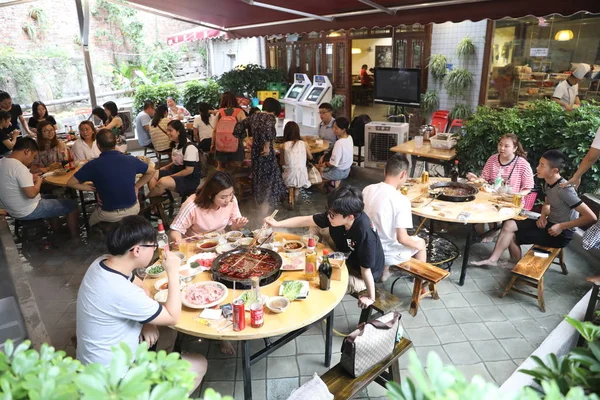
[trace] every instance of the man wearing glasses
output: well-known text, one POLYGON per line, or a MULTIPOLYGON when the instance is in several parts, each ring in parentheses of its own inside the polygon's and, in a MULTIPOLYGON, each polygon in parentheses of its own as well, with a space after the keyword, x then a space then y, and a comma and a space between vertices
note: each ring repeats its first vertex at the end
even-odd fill
MULTIPOLYGON (((135 269, 148 267, 157 248, 156 233, 150 222, 140 216, 129 216, 122 219, 107 235, 106 244, 110 254, 99 257, 89 267, 81 284, 77 299, 77 359, 85 365, 92 363, 110 365, 112 355, 111 348, 124 341, 134 353, 141 340, 146 341, 150 347, 156 344, 158 349, 170 350, 174 343, 174 331, 167 329, 159 333, 158 327, 174 326, 179 321, 181 310, 181 298, 179 276, 180 258, 174 254, 167 252, 166 257, 162 264, 166 272, 168 281, 168 293, 166 302, 162 305, 150 297, 144 288, 142 281, 132 273, 135 269)), ((206 359, 201 354, 183 354, 182 357, 191 363, 191 370, 197 374, 195 385, 199 385, 207 369, 206 359)))
POLYGON ((333 107, 328 103, 322 103, 319 107, 319 115, 321 119, 318 130, 318 134, 321 139, 329 141, 329 151, 332 148, 337 138, 333 130, 333 126, 336 119, 333 116, 333 107))
POLYGON ((350 253, 346 261, 349 271, 348 293, 357 293, 367 289, 368 296, 359 296, 358 305, 362 310, 371 305, 375 299, 375 282, 379 281, 383 273, 385 257, 380 239, 367 214, 363 212, 364 206, 361 191, 351 186, 344 186, 338 188, 328 196, 327 211, 319 214, 295 217, 281 221, 277 221, 270 217, 265 218, 265 222, 275 228, 288 228, 313 227, 328 228, 337 251, 350 253))

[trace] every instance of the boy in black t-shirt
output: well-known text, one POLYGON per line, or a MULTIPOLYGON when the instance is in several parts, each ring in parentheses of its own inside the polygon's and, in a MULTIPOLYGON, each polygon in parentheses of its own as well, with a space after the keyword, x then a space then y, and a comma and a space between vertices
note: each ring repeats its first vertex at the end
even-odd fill
POLYGON ((286 228, 313 227, 328 228, 337 250, 346 253, 351 252, 346 261, 350 273, 348 287, 348 293, 355 293, 367 290, 368 296, 359 296, 358 307, 365 309, 375 301, 375 282, 380 280, 384 266, 384 254, 380 240, 368 216, 363 212, 364 206, 361 192, 356 188, 348 186, 338 188, 328 196, 327 212, 308 216, 302 216, 290 218, 282 221, 276 221, 270 217, 265 218, 265 222, 275 228, 286 228))

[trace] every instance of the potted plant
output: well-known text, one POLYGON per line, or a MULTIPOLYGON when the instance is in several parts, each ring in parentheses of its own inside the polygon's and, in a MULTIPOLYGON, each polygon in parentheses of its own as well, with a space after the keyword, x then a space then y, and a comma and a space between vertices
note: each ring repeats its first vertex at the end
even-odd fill
POLYGON ((331 106, 332 106, 334 111, 334 115, 339 116, 343 115, 346 100, 346 96, 338 94, 335 94, 330 101, 331 106))
POLYGON ((455 53, 458 57, 466 60, 475 54, 476 50, 474 43, 471 38, 467 36, 459 41, 455 50, 455 53))
MULTIPOLYGON (((146 343, 140 344, 134 354, 124 342, 113 348, 113 357, 110 366, 91 364, 84 366, 78 361, 66 356, 65 351, 57 351, 50 345, 43 343, 39 352, 30 348, 31 343, 26 341, 15 347, 12 341, 8 340, 4 346, 4 352, 0 352, 0 398, 17 400, 26 399, 113 399, 126 400, 149 399, 174 400, 189 399, 188 393, 194 386, 194 373, 190 371, 190 365, 176 353, 168 354, 164 351, 154 352, 149 351, 146 343)), ((206 390, 205 400, 218 400, 222 398, 213 391, 206 390)), ((233 400, 230 396, 222 400, 233 400)))
POLYGON ((472 115, 473 113, 471 109, 472 108, 465 104, 456 104, 452 109, 450 113, 450 121, 454 120, 456 119, 465 121, 469 119, 472 115))
POLYGON ((428 90, 427 92, 421 95, 420 105, 424 115, 428 115, 432 113, 438 109, 439 101, 438 92, 434 90, 428 90))
POLYGON ((473 74, 469 71, 465 69, 461 68, 456 68, 449 72, 446 76, 444 80, 444 86, 448 94, 453 97, 464 96, 467 91, 469 90, 473 83, 473 74))
POLYGON ((278 69, 273 69, 265 68, 259 65, 253 64, 249 64, 244 66, 239 66, 232 70, 221 75, 217 81, 224 91, 231 91, 238 95, 246 96, 252 98, 256 98, 258 90, 259 91, 268 89, 268 84, 272 82, 285 82, 285 71, 278 69))
POLYGON ((434 54, 430 56, 430 60, 428 66, 434 80, 438 81, 442 81, 448 72, 447 67, 448 61, 445 55, 441 54, 434 54))
POLYGON ((182 91, 183 103, 184 107, 192 112, 196 113, 198 112, 197 108, 199 103, 205 102, 214 107, 217 107, 220 99, 221 89, 215 79, 210 78, 204 81, 190 81, 186 83, 182 91))

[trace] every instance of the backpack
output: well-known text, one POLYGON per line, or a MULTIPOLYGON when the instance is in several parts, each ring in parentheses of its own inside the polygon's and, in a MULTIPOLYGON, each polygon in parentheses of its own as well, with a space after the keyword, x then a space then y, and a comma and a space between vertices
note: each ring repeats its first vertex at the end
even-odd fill
POLYGON ((225 109, 220 109, 219 112, 220 118, 216 126, 216 133, 215 137, 216 141, 215 145, 217 152, 234 153, 238 151, 239 139, 234 134, 234 129, 237 123, 237 116, 242 110, 236 107, 230 115, 227 115, 225 109))

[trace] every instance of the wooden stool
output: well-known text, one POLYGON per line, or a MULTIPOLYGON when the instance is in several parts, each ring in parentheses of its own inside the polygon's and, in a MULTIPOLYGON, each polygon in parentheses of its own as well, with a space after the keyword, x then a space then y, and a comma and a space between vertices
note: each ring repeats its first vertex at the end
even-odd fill
MULTIPOLYGON (((397 266, 398 268, 414 277, 414 282, 413 293, 409 312, 412 316, 416 316, 420 300, 424 297, 430 295, 435 300, 439 300, 439 295, 437 291, 437 283, 449 276, 449 272, 428 263, 412 258, 410 260, 397 266), (422 293, 424 283, 429 286, 429 290, 422 293)), ((395 279, 392 284, 391 291, 393 294, 393 289, 395 284, 401 277, 395 279)))
POLYGON ((165 160, 167 163, 171 161, 171 150, 167 150, 159 151, 154 150, 155 157, 157 158, 157 162, 156 167, 157 170, 161 168, 161 166, 165 165, 167 164, 163 164, 163 161, 162 156, 166 156, 165 160))
POLYGON ((245 195, 250 196, 252 192, 251 183, 252 185, 252 179, 247 176, 238 177, 234 178, 236 189, 235 187, 237 200, 241 202, 245 195))
POLYGON ((334 395, 334 400, 351 399, 369 384, 374 381, 385 387, 389 380, 401 384, 400 368, 398 359, 412 347, 412 342, 406 338, 402 338, 396 345, 392 354, 382 360, 359 377, 354 378, 339 364, 336 365, 320 377, 327 386, 329 391, 334 395))
POLYGON ((143 215, 153 209, 155 209, 163 223, 165 230, 169 230, 170 225, 169 220, 165 212, 163 203, 167 200, 161 196, 157 197, 149 197, 149 204, 142 207, 140 207, 140 211, 137 215, 143 215))
POLYGON ((288 187, 289 194, 288 195, 288 205, 290 210, 293 210, 295 206, 295 201, 296 191, 300 189, 298 188, 292 187, 288 187))
POLYGON ((555 259, 558 255, 559 260, 558 264, 560 265, 564 275, 568 274, 566 266, 564 262, 564 253, 562 248, 556 248, 534 245, 526 254, 515 266, 512 270, 513 275, 508 285, 500 297, 504 297, 511 289, 517 292, 537 299, 541 311, 545 313, 545 305, 543 295, 543 276, 551 264, 555 263, 555 259), (518 280, 524 284, 537 289, 537 294, 535 294, 513 287, 518 280), (541 249, 549 252, 548 258, 536 257, 534 254, 535 249, 541 249))
POLYGON ((155 154, 154 148, 152 147, 144 147, 144 156, 147 156, 148 152, 155 154))
MULTIPOLYGON (((392 294, 388 292, 383 289, 376 286, 375 289, 376 292, 375 297, 376 297, 374 303, 370 306, 362 311, 360 316, 359 323, 367 322, 371 316, 371 313, 373 309, 377 311, 382 314, 385 314, 395 309, 401 305, 402 301, 398 298, 392 294)), ((368 296, 367 290, 362 292, 350 294, 357 299, 361 296, 368 296)))
POLYGON ((44 237, 47 232, 47 227, 46 223, 44 219, 24 220, 14 219, 14 232, 16 237, 25 241, 29 241, 34 240, 38 236, 44 237))

